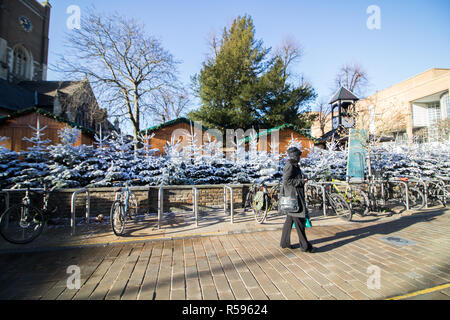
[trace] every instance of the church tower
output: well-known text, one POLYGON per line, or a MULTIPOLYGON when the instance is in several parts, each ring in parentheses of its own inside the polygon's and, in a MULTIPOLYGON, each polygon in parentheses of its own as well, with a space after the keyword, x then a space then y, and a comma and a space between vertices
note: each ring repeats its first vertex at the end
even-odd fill
POLYGON ((0 0, 0 79, 15 83, 25 80, 38 81, 46 80, 47 76, 48 47, 49 43, 49 26, 51 6, 48 1, 40 2, 36 0, 0 0))

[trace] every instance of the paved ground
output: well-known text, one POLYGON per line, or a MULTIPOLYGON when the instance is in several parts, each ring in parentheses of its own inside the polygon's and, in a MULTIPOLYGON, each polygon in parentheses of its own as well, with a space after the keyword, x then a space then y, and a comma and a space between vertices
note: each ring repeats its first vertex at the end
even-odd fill
MULTIPOLYGON (((191 237, 213 235, 222 235, 260 231, 268 231, 281 230, 285 217, 275 212, 270 212, 264 224, 257 224, 250 210, 245 211, 240 208, 234 210, 233 219, 234 223, 231 223, 230 212, 224 213, 223 209, 210 208, 200 211, 197 227, 192 211, 164 213, 159 229, 156 214, 147 215, 140 212, 137 221, 127 224, 125 235, 120 237, 116 236, 112 232, 108 217, 100 223, 94 221, 95 216, 91 217, 89 225, 82 221, 77 223, 74 235, 72 235, 69 220, 60 225, 48 225, 42 234, 31 243, 20 246, 8 243, 0 237, 0 253, 5 252, 27 251, 66 247, 73 247, 120 243, 153 240, 171 240, 191 237)), ((311 214, 314 226, 342 225, 348 222, 340 218, 329 216, 323 216, 322 210, 314 209, 311 214)), ((376 221, 394 215, 390 213, 379 213, 362 217, 354 215, 352 221, 358 222, 376 221)))
MULTIPOLYGON (((210 234, 181 233, 168 237, 163 233, 171 228, 158 231, 149 238, 142 235, 111 241, 110 231, 105 230, 86 246, 67 248, 76 242, 58 242, 57 247, 41 241, 41 246, 13 248, 1 242, 0 265, 0 299, 9 299, 203 299, 383 299, 388 298, 417 299, 450 299, 450 210, 435 208, 403 216, 398 215, 369 218, 350 223, 324 223, 318 220, 307 232, 309 239, 320 251, 313 254, 302 253, 299 249, 281 249, 279 245, 281 220, 252 231, 242 225, 256 225, 250 221, 237 222, 234 227, 227 220, 226 226, 210 234), (79 289, 70 287, 76 284, 74 273, 67 273, 69 266, 77 266, 81 272, 79 289)), ((292 232, 292 244, 297 242, 296 233, 292 232)))

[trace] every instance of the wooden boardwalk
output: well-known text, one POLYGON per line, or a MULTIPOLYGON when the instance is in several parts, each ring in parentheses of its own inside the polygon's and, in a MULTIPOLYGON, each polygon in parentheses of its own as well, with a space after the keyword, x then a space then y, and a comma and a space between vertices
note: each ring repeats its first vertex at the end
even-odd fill
MULTIPOLYGON (((297 249, 283 249, 279 247, 281 230, 147 242, 37 252, 0 254, 0 299, 48 299, 68 300, 72 299, 173 300, 202 300, 329 299, 383 299, 450 283, 450 211, 439 209, 425 213, 419 213, 397 219, 381 219, 377 221, 330 226, 318 226, 307 230, 308 239, 320 250, 313 254, 304 253, 297 249), (71 273, 67 273, 67 268, 74 265, 80 269, 80 288, 73 288, 67 285, 71 273), (369 286, 374 270, 379 270, 379 286, 369 286)), ((443 288, 437 297, 450 300, 449 288, 443 288)), ((292 244, 297 243, 295 230, 292 234, 292 244)))

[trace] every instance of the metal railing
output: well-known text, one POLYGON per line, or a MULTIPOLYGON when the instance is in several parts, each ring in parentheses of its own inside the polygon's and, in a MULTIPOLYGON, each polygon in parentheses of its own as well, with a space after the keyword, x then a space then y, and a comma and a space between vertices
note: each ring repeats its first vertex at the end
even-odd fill
POLYGON ((90 196, 89 189, 85 188, 74 191, 71 197, 71 220, 70 224, 71 228, 71 235, 75 235, 76 229, 76 220, 75 209, 76 211, 75 202, 78 195, 78 194, 86 192, 86 210, 85 215, 86 223, 89 223, 90 215, 90 196))
POLYGON ((198 207, 198 191, 197 187, 193 187, 193 209, 196 223, 196 227, 198 227, 198 220, 199 216, 198 207))
POLYGON ((223 187, 224 193, 224 213, 227 214, 227 200, 226 202, 227 194, 227 190, 231 191, 230 192, 230 220, 233 225, 234 221, 234 192, 232 187, 228 185, 224 185, 223 187))
MULTIPOLYGON (((387 180, 389 181, 387 182, 391 183, 395 184, 395 183, 404 185, 405 187, 405 192, 406 206, 406 210, 409 210, 409 187, 407 182, 400 180, 399 180, 395 178, 392 178, 387 180)), ((384 185, 385 184, 382 184, 382 188, 384 185)), ((384 191, 383 189, 382 191, 384 191)))
MULTIPOLYGON (((325 190, 324 186, 317 182, 309 181, 307 181, 305 185, 305 195, 307 192, 308 188, 312 187, 317 189, 319 188, 321 189, 322 199, 322 207, 323 213, 325 217, 327 216, 326 211, 326 203, 325 190)), ((305 204, 308 208, 308 198, 306 195, 305 200, 305 204)))
MULTIPOLYGON (((161 222, 164 206, 164 188, 171 187, 169 186, 159 186, 158 195, 158 224, 157 226, 159 230, 161 226, 161 222)), ((198 201, 198 188, 194 186, 192 187, 187 187, 192 189, 192 195, 193 203, 192 212, 194 216, 196 226, 198 227, 199 218, 198 201)))

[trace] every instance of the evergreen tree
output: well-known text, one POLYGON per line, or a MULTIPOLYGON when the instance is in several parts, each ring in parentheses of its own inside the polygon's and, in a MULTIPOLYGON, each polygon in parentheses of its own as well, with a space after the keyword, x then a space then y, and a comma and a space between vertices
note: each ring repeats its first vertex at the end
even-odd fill
POLYGON ((26 151, 22 151, 19 153, 22 158, 18 165, 19 165, 20 172, 12 180, 14 184, 13 188, 17 189, 29 187, 32 188, 42 188, 42 179, 46 177, 48 173, 48 159, 47 146, 51 141, 48 139, 43 140, 44 131, 48 126, 40 127, 39 119, 37 119, 37 127, 30 126, 34 131, 32 138, 24 137, 23 140, 32 143, 31 147, 28 147, 26 151))
POLYGON ((105 173, 109 166, 111 159, 111 155, 109 151, 111 150, 109 136, 104 136, 102 132, 102 128, 100 126, 99 134, 94 135, 95 145, 97 146, 87 146, 85 151, 87 155, 86 159, 80 164, 80 167, 84 168, 85 172, 86 185, 84 186, 91 187, 99 187, 104 186, 103 181, 105 173))
POLYGON ((76 143, 80 136, 80 132, 79 129, 66 127, 62 130, 57 131, 61 141, 58 145, 52 145, 48 147, 49 157, 50 164, 48 165, 49 175, 44 179, 50 182, 51 186, 55 186, 58 188, 75 188, 84 185, 83 177, 85 172, 80 172, 80 167, 78 166, 84 159, 86 155, 85 148, 81 146, 75 147, 72 145, 76 143))
POLYGON ((0 137, 0 189, 6 189, 11 187, 13 183, 11 178, 18 174, 19 168, 19 164, 18 155, 15 151, 11 151, 3 146, 1 143, 9 138, 5 137, 0 137))
POLYGON ((177 141, 172 137, 171 141, 166 143, 164 150, 166 155, 163 167, 162 166, 161 174, 159 177, 160 184, 165 185, 178 185, 189 184, 189 180, 185 173, 186 166, 180 144, 179 140, 177 141))
POLYGON ((202 121, 207 126, 214 126, 220 129, 231 128, 246 128, 254 124, 257 113, 258 104, 257 84, 259 75, 266 69, 264 60, 269 50, 262 47, 262 41, 255 39, 255 29, 252 19, 248 16, 239 16, 233 22, 229 29, 224 29, 220 42, 215 49, 215 56, 204 62, 200 74, 193 77, 196 92, 203 102, 199 110, 192 111, 189 115, 190 119, 202 121))
POLYGON ((262 116, 257 119, 259 127, 266 128, 270 128, 282 125, 286 123, 293 124, 301 128, 306 127, 310 127, 310 119, 302 113, 310 110, 308 103, 313 101, 317 95, 308 83, 302 82, 297 85, 289 82, 288 75, 286 70, 288 66, 284 63, 280 56, 276 56, 273 60, 269 69, 261 78, 259 82, 260 94, 262 95, 259 101, 262 116))
POLYGON ((134 177, 140 180, 134 184, 145 185, 149 185, 153 186, 161 184, 161 180, 162 170, 165 164, 165 158, 161 156, 155 156, 155 153, 160 150, 152 148, 150 142, 154 135, 154 134, 150 135, 141 135, 140 139, 143 143, 143 147, 137 150, 137 156, 138 162, 135 166, 134 177))
POLYGON ((110 147, 108 151, 110 154, 110 161, 104 177, 97 185, 112 186, 123 185, 124 182, 134 179, 135 167, 138 161, 137 157, 137 153, 134 152, 135 141, 130 140, 121 133, 113 132, 113 137, 110 143, 110 147))
POLYGON ((251 127, 260 128, 270 128, 286 123, 291 123, 302 127, 309 123, 300 112, 308 110, 306 104, 315 98, 315 93, 307 83, 301 82, 298 86, 289 81, 290 75, 288 71, 289 64, 295 59, 288 48, 285 58, 280 53, 268 59, 269 49, 263 47, 263 41, 255 39, 255 27, 250 16, 239 16, 233 22, 229 29, 224 29, 220 42, 213 41, 213 47, 214 55, 205 61, 199 74, 193 77, 195 91, 202 102, 200 109, 189 112, 189 118, 203 122, 207 126, 216 127, 222 130, 229 128, 234 129, 241 128, 246 129, 251 127))

